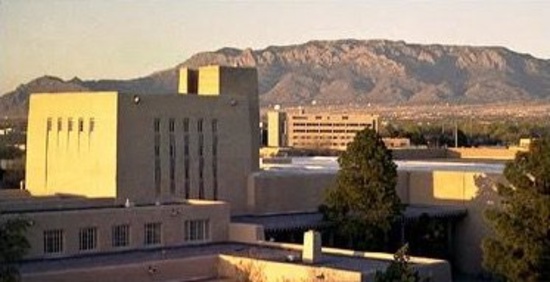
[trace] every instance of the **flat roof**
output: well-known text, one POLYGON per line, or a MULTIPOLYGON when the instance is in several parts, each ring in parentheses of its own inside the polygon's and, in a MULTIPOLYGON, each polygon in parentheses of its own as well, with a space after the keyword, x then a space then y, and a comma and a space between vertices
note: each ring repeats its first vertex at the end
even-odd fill
MULTIPOLYGON (((459 171, 472 172, 495 173, 502 173, 505 166, 505 162, 483 161, 479 160, 447 159, 435 159, 431 160, 394 160, 398 167, 397 170, 408 171, 459 171)), ((275 163, 262 162, 261 167, 263 171, 276 172, 303 173, 327 173, 339 171, 339 166, 337 161, 337 157, 319 157, 289 157, 289 162, 273 162, 275 163)))
MULTIPOLYGON (((212 243, 199 245, 152 249, 121 252, 105 254, 88 254, 83 256, 55 259, 42 259, 23 261, 20 265, 20 270, 21 274, 35 274, 43 272, 51 272, 64 270, 113 266, 118 266, 122 267, 126 264, 143 263, 153 263, 160 260, 165 261, 174 259, 178 259, 212 255, 230 255, 264 260, 297 264, 301 264, 301 262, 289 262, 287 257, 301 258, 301 251, 289 248, 269 246, 258 244, 230 243, 212 243)), ((331 254, 324 252, 322 261, 315 265, 321 267, 327 267, 345 270, 359 271, 365 273, 386 269, 390 261, 362 257, 331 254)))

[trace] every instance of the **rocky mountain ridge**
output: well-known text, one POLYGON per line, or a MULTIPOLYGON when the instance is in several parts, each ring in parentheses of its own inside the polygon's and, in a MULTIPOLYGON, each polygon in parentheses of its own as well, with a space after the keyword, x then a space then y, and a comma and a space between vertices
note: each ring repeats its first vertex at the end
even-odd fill
POLYGON ((526 54, 517 53, 502 47, 485 47, 408 44, 402 41, 372 40, 339 40, 335 41, 311 41, 303 44, 287 46, 271 46, 261 50, 226 48, 213 52, 198 53, 179 65, 141 78, 126 80, 83 81, 77 78, 67 81, 51 77, 43 77, 21 86, 14 91, 0 97, 0 113, 15 114, 25 114, 29 93, 40 92, 114 90, 126 93, 174 93, 177 88, 177 69, 184 66, 191 67, 213 64, 257 67, 259 75, 260 99, 262 105, 278 104, 295 106, 313 103, 321 104, 358 105, 371 103, 384 104, 414 104, 452 103, 471 104, 522 101, 550 101, 550 60, 538 59, 526 54))

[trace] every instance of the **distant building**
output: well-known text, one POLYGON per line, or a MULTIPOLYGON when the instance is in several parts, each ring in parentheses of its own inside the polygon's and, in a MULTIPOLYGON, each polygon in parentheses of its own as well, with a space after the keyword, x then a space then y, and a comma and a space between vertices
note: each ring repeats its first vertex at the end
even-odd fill
POLYGON ((268 146, 273 147, 287 147, 316 149, 346 150, 347 144, 351 142, 357 133, 365 128, 370 128, 378 131, 378 116, 367 114, 338 114, 306 113, 302 110, 296 113, 277 111, 271 111, 267 113, 268 117, 268 146))
POLYGON ((385 145, 388 149, 401 148, 406 148, 411 146, 410 139, 408 138, 383 138, 383 141, 385 145))

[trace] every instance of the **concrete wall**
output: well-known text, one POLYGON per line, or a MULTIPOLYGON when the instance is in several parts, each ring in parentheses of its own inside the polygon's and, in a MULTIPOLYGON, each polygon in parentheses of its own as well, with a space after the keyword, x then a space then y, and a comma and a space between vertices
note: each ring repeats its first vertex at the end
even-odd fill
POLYGON ((114 197, 116 193, 116 163, 117 143, 116 134, 117 130, 116 111, 118 96, 113 92, 97 92, 99 93, 33 94, 30 99, 30 106, 28 124, 26 178, 26 187, 34 195, 48 195, 57 193, 86 195, 92 197, 114 197), (79 120, 83 121, 83 131, 79 130, 79 120), (69 130, 69 120, 72 120, 72 130, 69 130), (93 118, 93 128, 90 128, 90 123, 93 118), (58 119, 61 123, 61 128, 58 127, 58 119))
POLYGON ((250 213, 259 214, 297 212, 314 212, 318 210, 318 206, 323 202, 324 194, 324 190, 333 185, 335 178, 335 173, 294 174, 290 173, 271 173, 259 172, 249 176, 248 199, 248 207, 250 213))
POLYGON ((14 213, 6 215, 12 217, 20 217, 30 220, 34 223, 28 231, 27 237, 31 245, 31 249, 26 258, 32 259, 55 258, 94 253, 122 251, 126 250, 186 245, 196 243, 184 241, 184 224, 185 220, 208 219, 210 224, 210 238, 207 242, 220 242, 227 241, 229 234, 228 230, 229 220, 229 205, 220 202, 192 201, 188 204, 118 208, 94 208, 59 211, 51 211, 14 213), (63 252, 56 254, 44 254, 44 230, 63 229, 63 252), (96 250, 84 251, 79 250, 79 229, 88 227, 96 227, 98 231, 97 238, 97 246, 96 250), (130 242, 128 247, 112 247, 112 226, 127 223, 130 227, 130 242), (144 224, 154 222, 161 222, 161 245, 149 246, 144 246, 144 224))

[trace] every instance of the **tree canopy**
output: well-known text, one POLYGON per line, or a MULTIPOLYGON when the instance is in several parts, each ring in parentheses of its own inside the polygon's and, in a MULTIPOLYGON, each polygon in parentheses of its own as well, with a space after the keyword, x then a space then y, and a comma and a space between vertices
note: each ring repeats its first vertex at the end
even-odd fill
POLYGON ((360 131, 338 159, 340 169, 337 175, 336 185, 327 192, 324 205, 320 207, 326 220, 333 225, 336 235, 347 240, 348 246, 360 249, 381 249, 387 240, 387 234, 395 220, 401 215, 402 207, 396 192, 397 175, 396 166, 392 159, 391 153, 385 146, 382 140, 375 131, 368 129, 360 131))
POLYGON ((484 263, 486 269, 510 281, 550 281, 550 139, 540 139, 533 142, 528 152, 518 153, 514 161, 507 164, 504 171, 504 175, 510 184, 498 186, 498 193, 503 201, 498 206, 488 210, 485 215, 494 233, 483 241, 484 263))
POLYGON ((4 220, 0 217, 0 282, 19 281, 19 273, 16 265, 24 256, 30 247, 29 243, 25 236, 25 232, 31 223, 27 220, 17 218, 4 220))
POLYGON ((394 255, 394 259, 386 269, 385 272, 377 271, 375 277, 375 282, 412 282, 429 281, 429 279, 421 279, 419 273, 410 266, 409 262, 410 258, 408 255, 408 245, 403 245, 394 255))

